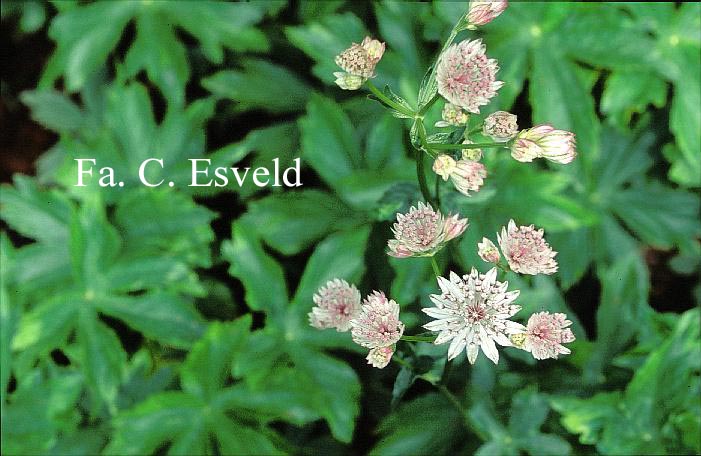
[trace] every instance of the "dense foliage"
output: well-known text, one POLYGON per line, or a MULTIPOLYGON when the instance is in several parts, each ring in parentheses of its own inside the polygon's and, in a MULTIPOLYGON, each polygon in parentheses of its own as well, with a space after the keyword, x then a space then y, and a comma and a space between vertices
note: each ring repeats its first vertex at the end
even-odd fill
MULTIPOLYGON (((413 367, 372 369, 346 335, 312 329, 306 320, 315 290, 337 276, 362 284, 363 290, 384 289, 402 306, 403 320, 415 333, 426 320, 419 310, 437 288, 430 263, 421 258, 397 260, 384 255, 394 214, 420 199, 406 120, 395 118, 360 92, 342 92, 334 84, 334 55, 369 34, 388 43, 375 84, 389 84, 415 107, 419 82, 468 2, 423 3, 318 1, 229 3, 136 1, 83 3, 3 2, 3 27, 12 26, 15 47, 34 34, 46 34, 55 46, 33 89, 18 94, 3 88, 3 100, 19 97, 38 124, 56 133, 56 143, 37 160, 35 176, 18 175, 1 190, 2 454, 204 454, 338 453, 409 454, 476 452, 483 454, 648 454, 701 452, 701 399, 699 312, 701 145, 701 6, 697 4, 512 3, 506 13, 480 31, 505 83, 489 110, 512 110, 527 124, 547 122, 577 134, 579 158, 567 167, 517 163, 506 153, 486 155, 491 176, 471 199, 451 191, 443 194, 443 206, 470 218, 471 224, 458 245, 438 257, 444 267, 460 271, 488 268, 476 253, 477 242, 513 217, 543 227, 558 254, 559 274, 530 279, 508 274, 525 311, 566 312, 575 323, 571 357, 536 364, 517 350, 506 350, 498 367, 482 357, 470 367, 463 356, 445 366, 443 346, 398 347, 415 360, 413 367), (299 189, 254 186, 190 187, 190 159, 207 157, 214 166, 270 166, 276 157, 284 168, 301 156, 303 186, 299 189), (76 186, 76 157, 113 167, 126 183, 123 187, 76 186), (148 157, 163 158, 166 167, 149 178, 174 180, 175 187, 147 188, 138 182, 138 165, 148 157), (458 391, 456 405, 441 391, 458 391)), ((427 125, 440 119, 440 105, 427 113, 427 125)))

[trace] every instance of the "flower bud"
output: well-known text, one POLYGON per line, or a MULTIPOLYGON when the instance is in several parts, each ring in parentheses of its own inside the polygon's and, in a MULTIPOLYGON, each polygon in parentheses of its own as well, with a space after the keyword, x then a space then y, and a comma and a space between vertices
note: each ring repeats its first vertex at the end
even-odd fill
POLYGON ((446 182, 456 167, 456 162, 453 158, 446 154, 440 154, 435 160, 432 167, 433 171, 437 174, 442 177, 446 182))
POLYGON ((467 15, 468 29, 474 30, 479 26, 487 24, 500 15, 508 6, 508 1, 504 0, 498 0, 494 1, 470 1, 469 8, 467 15))
POLYGON ((497 142, 506 142, 515 136, 518 132, 517 117, 516 115, 503 111, 498 111, 491 114, 485 119, 483 127, 483 133, 497 142))
POLYGON ((483 184, 487 174, 485 166, 481 163, 476 161, 468 160, 458 160, 456 164, 455 170, 450 174, 450 178, 457 190, 461 193, 467 196, 471 196, 469 191, 477 192, 483 184))
POLYGON ((485 237, 482 241, 478 243, 478 254, 482 260, 486 262, 495 264, 499 262, 500 258, 500 254, 494 243, 492 241, 485 237))
MULTIPOLYGON (((465 160, 477 161, 481 160, 483 154, 482 149, 478 148, 466 148, 462 150, 462 159, 465 160)), ((473 144, 473 142, 469 140, 465 140, 462 144, 473 144)))
POLYGON ((445 103, 444 107, 442 111, 442 121, 436 122, 435 127, 461 126, 466 124, 468 120, 468 114, 462 110, 459 106, 454 105, 450 103, 445 103))
POLYGON ((577 155, 575 137, 574 133, 562 130, 556 130, 551 125, 544 124, 528 129, 520 131, 516 136, 511 148, 511 154, 514 159, 521 162, 530 162, 537 158, 541 157, 557 163, 566 164, 574 160, 577 155))
POLYGON ((365 79, 359 76, 357 76, 344 72, 335 72, 333 73, 336 78, 335 82, 341 89, 346 90, 358 90, 365 81, 365 79))
POLYGON ((391 346, 384 347, 374 348, 370 350, 366 358, 368 360, 368 364, 372 365, 373 367, 381 369, 387 366, 391 360, 395 349, 391 346))

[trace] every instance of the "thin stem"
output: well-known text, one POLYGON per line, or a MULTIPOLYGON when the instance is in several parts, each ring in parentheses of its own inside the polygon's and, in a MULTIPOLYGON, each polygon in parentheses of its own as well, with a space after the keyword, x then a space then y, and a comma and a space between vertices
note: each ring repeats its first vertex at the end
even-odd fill
POLYGON ((407 368, 412 369, 412 368, 411 364, 406 361, 395 354, 393 357, 393 358, 396 362, 402 366, 407 368))
POLYGON ((420 336, 402 335, 400 339, 401 340, 412 342, 434 342, 436 337, 434 336, 420 336))
POLYGON ((378 88, 370 81, 368 79, 367 85, 371 92, 379 99, 389 106, 403 114, 411 118, 415 116, 414 112, 409 110, 405 107, 397 103, 393 100, 388 97, 378 88))
POLYGON ((438 206, 440 206, 440 185, 441 177, 437 175, 436 176, 435 185, 435 189, 434 194, 435 192, 435 196, 434 198, 438 206))
POLYGON ((464 421, 467 419, 467 413, 463 406, 457 398, 442 384, 438 384, 436 387, 451 403, 456 409, 460 414, 464 421))
POLYGON ((444 150, 467 149, 485 148, 494 147, 505 147, 505 143, 484 143, 462 144, 450 144, 432 143, 427 144, 431 149, 438 150, 444 150))
POLYGON ((423 116, 430 108, 440 97, 440 96, 437 92, 421 109, 418 114, 418 116, 423 117, 423 116))
POLYGON ((425 200, 430 203, 433 202, 427 185, 424 169, 424 160, 423 153, 417 149, 416 158, 416 167, 417 177, 419 182, 419 186, 422 194, 425 200))
POLYGON ((440 277, 441 276, 441 272, 439 267, 436 261, 435 256, 431 256, 430 258, 432 267, 435 275, 436 277, 440 277))

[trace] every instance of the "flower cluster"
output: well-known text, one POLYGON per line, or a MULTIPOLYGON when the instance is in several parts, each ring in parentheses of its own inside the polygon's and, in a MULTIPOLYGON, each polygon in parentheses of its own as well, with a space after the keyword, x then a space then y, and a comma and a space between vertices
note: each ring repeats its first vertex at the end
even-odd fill
POLYGON ((356 90, 369 78, 374 77, 374 69, 384 53, 385 47, 385 43, 372 39, 366 36, 360 44, 354 43, 335 58, 335 63, 345 71, 333 73, 336 79, 336 84, 344 90, 356 90))
MULTIPOLYGON (((497 363, 500 355, 497 346, 512 347, 530 352, 535 359, 556 358, 571 351, 562 344, 574 341, 570 320, 562 313, 539 312, 531 315, 525 325, 511 319, 522 309, 516 302, 519 290, 508 291, 508 282, 497 280, 498 269, 523 274, 554 274, 558 269, 555 252, 545 240, 543 230, 530 225, 519 226, 512 220, 498 232, 496 244, 485 236, 477 246, 477 253, 482 260, 495 266, 484 275, 474 268, 463 277, 452 271, 444 278, 434 257, 450 241, 461 235, 468 228, 468 220, 456 214, 444 215, 427 201, 432 200, 423 172, 423 161, 419 158, 417 168, 424 200, 404 213, 398 213, 392 228, 394 238, 388 240, 387 254, 395 258, 430 257, 441 293, 429 295, 434 306, 421 310, 433 319, 422 327, 437 334, 434 339, 428 336, 403 336, 405 327, 399 318, 400 306, 381 291, 373 291, 363 301, 357 287, 340 279, 333 279, 319 289, 313 298, 315 306, 309 314, 310 325, 320 329, 334 328, 338 331, 350 331, 353 341, 369 350, 366 359, 372 367, 383 368, 392 360, 398 341, 432 341, 436 344, 448 344, 447 359, 452 360, 465 351, 468 362, 474 364, 481 350, 492 362, 497 363)), ((571 162, 577 156, 574 134, 548 125, 540 125, 519 131, 516 115, 503 111, 492 112, 479 124, 469 114, 480 114, 480 107, 487 105, 504 83, 497 80, 498 62, 487 57, 485 44, 479 39, 447 43, 421 90, 432 90, 415 112, 407 102, 389 90, 382 91, 367 83, 375 97, 400 117, 413 119, 412 143, 420 153, 426 153, 433 158, 433 171, 444 181, 450 180, 457 191, 467 196, 480 190, 487 175, 487 168, 481 162, 486 148, 509 149, 514 160, 527 163, 540 158, 563 164, 571 162), (440 121, 434 126, 453 130, 427 136, 423 116, 437 99, 438 94, 445 99, 440 121), (473 132, 481 139, 473 140, 473 132)), ((336 57, 335 61, 343 71, 335 73, 337 83, 342 89, 355 90, 375 75, 375 68, 385 50, 385 43, 367 37, 359 44, 355 43, 336 57)), ((492 21, 506 9, 508 1, 471 1, 467 13, 456 26, 455 31, 476 29, 492 21)), ((435 202, 440 201, 437 178, 435 202)))
POLYGON ((387 298, 384 293, 375 291, 366 297, 361 304, 360 293, 355 286, 341 279, 333 279, 320 288, 312 298, 316 305, 309 314, 310 325, 318 329, 336 328, 338 332, 345 332, 351 330, 352 339, 360 345, 370 349, 366 359, 373 367, 382 368, 386 366, 392 358, 395 344, 402 336, 404 329, 404 325, 399 319, 399 305, 393 300, 387 298))
POLYGON ((395 238, 388 241, 389 255, 397 258, 427 256, 432 256, 447 242, 462 234, 468 226, 468 219, 460 219, 458 215, 449 215, 445 217, 439 212, 434 210, 431 205, 418 202, 418 208, 412 206, 407 214, 397 214, 397 221, 392 228, 395 238))

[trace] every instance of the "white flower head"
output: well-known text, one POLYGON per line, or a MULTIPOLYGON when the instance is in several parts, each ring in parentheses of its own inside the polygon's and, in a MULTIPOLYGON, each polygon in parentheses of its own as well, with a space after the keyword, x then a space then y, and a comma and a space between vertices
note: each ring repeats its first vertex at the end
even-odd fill
POLYGON ((473 0, 469 4, 469 9, 467 15, 468 29, 474 30, 479 26, 485 25, 493 20, 501 14, 508 7, 508 0, 479 1, 473 0))
POLYGON ((554 274, 558 269, 557 262, 554 258, 557 254, 544 239, 544 233, 542 229, 536 230, 534 226, 516 226, 514 221, 510 220, 507 227, 502 228, 501 233, 497 233, 498 242, 503 254, 512 270, 517 273, 533 275, 540 274, 554 274))
POLYGON ((445 217, 439 211, 435 211, 430 205, 419 202, 417 207, 411 207, 407 214, 397 214, 397 220, 392 229, 396 238, 388 241, 389 255, 398 258, 432 256, 438 251, 449 241, 462 234, 468 226, 468 220, 459 218, 458 214, 445 217))
POLYGON ((486 167, 481 163, 476 161, 461 159, 456 162, 455 170, 450 174, 450 178, 453 184, 458 191, 466 196, 471 196, 470 192, 477 192, 482 186, 487 175, 486 167))
POLYGON ((497 269, 493 268, 485 274, 480 274, 474 267, 470 273, 461 277, 454 272, 450 273, 449 280, 439 276, 438 283, 442 293, 429 296, 435 307, 421 309, 428 315, 436 320, 422 326, 427 330, 439 332, 434 344, 451 342, 448 351, 448 360, 453 359, 465 349, 469 363, 474 364, 480 349, 496 364, 500 358, 495 343, 504 346, 513 346, 508 336, 523 332, 524 326, 509 319, 520 310, 520 306, 512 303, 519 295, 519 291, 506 292, 509 283, 496 281, 497 269))
POLYGON ((338 332, 347 332, 351 327, 351 320, 359 314, 361 306, 361 297, 357 288, 344 280, 338 279, 333 279, 320 288, 313 297, 313 300, 316 305, 308 315, 311 326, 319 329, 336 328, 338 332))
POLYGON ((467 113, 460 108, 460 107, 447 102, 444 106, 442 113, 442 120, 435 123, 436 127, 460 126, 466 124, 469 117, 467 113))
POLYGON ((576 146, 576 141, 574 133, 563 130, 558 130, 547 124, 542 124, 529 129, 522 130, 517 134, 511 147, 511 154, 514 159, 521 162, 530 162, 537 158, 544 158, 551 161, 562 164, 566 164, 571 162, 577 157, 576 146))
POLYGON ((485 118, 483 126, 483 133, 497 142, 506 142, 515 136, 518 131, 517 116, 508 112, 502 111, 496 111, 485 118))
POLYGON ((354 342, 364 347, 372 349, 391 346, 397 342, 402 336, 404 329, 404 325, 399 319, 399 306, 394 300, 388 299, 383 292, 375 291, 367 296, 363 302, 359 315, 350 322, 352 327, 351 334, 354 342))

